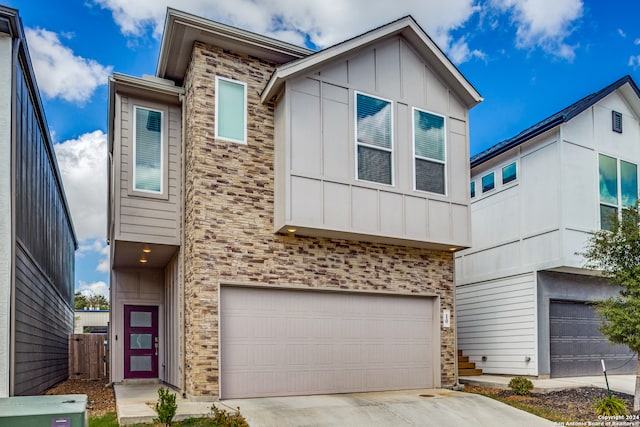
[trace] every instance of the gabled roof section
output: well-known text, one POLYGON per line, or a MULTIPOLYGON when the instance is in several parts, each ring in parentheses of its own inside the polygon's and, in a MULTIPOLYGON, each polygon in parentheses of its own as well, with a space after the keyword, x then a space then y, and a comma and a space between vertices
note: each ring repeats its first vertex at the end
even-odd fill
POLYGON ((181 86, 190 59, 194 42, 197 41, 257 57, 280 64, 287 62, 309 55, 315 51, 278 40, 190 14, 168 7, 156 73, 158 77, 172 80, 181 86))
POLYGON ((264 90, 262 94, 262 102, 268 102, 277 96, 286 80, 321 67, 330 62, 383 39, 399 35, 403 37, 425 58, 432 69, 448 84, 467 107, 471 108, 483 100, 481 96, 443 52, 422 29, 410 15, 356 37, 323 50, 306 57, 286 64, 277 68, 264 90))
POLYGON ((613 92, 619 89, 623 90, 623 95, 629 99, 634 97, 640 100, 640 91, 631 76, 626 75, 608 86, 581 99, 573 104, 535 124, 511 138, 503 141, 472 157, 470 161, 472 168, 481 164, 547 131, 561 124, 569 121, 613 92), (624 91, 624 86, 628 84, 628 90, 624 91))

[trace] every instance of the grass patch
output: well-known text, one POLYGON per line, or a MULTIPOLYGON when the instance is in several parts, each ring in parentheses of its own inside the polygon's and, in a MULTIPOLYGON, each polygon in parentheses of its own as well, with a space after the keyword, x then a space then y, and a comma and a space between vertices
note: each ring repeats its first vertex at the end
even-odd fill
POLYGON ((115 412, 109 412, 105 414, 100 416, 89 417, 89 427, 118 427, 117 416, 115 412))
POLYGON ((568 422, 572 420, 563 414, 546 407, 525 402, 520 396, 504 397, 497 394, 498 390, 496 392, 492 392, 493 389, 479 388, 466 386, 465 391, 476 394, 479 394, 490 398, 513 407, 517 409, 525 411, 537 416, 547 419, 554 422, 568 422))

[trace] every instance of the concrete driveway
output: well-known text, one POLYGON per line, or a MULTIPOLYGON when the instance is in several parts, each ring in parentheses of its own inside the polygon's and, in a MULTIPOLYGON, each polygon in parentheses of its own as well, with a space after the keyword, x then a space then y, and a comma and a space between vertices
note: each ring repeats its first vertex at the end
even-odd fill
POLYGON ((552 427, 556 424, 483 396, 440 389, 434 390, 423 390, 413 390, 327 395, 242 399, 226 400, 218 403, 219 406, 234 408, 239 407, 251 427, 328 426, 370 427, 375 426, 402 426, 441 427, 445 426, 466 427, 494 427, 503 426, 552 427))

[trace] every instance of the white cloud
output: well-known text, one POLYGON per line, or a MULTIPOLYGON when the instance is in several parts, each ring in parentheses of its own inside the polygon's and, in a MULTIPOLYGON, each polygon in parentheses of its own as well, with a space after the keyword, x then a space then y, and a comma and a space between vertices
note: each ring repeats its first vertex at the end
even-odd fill
POLYGON ((110 270, 110 250, 104 239, 85 239, 79 241, 78 249, 75 254, 79 258, 84 258, 92 253, 96 253, 100 256, 95 271, 102 273, 108 273, 110 270))
POLYGON ((640 38, 636 38, 634 41, 634 45, 640 45, 640 38))
POLYGON ((56 33, 40 28, 32 29, 27 27, 26 32, 31 59, 36 75, 39 88, 47 98, 59 98, 71 102, 84 103, 90 98, 97 87, 106 84, 108 76, 112 71, 112 67, 104 66, 93 60, 74 55, 73 51, 68 47, 64 46, 56 33))
POLYGON ((62 177, 66 195, 70 208, 77 236, 80 240, 100 238, 104 240, 106 236, 107 182, 107 160, 106 135, 99 130, 81 135, 78 139, 68 140, 54 145, 55 151, 62 177))
POLYGON ((516 47, 521 48, 539 48, 548 53, 569 60, 574 60, 576 46, 567 44, 566 40, 574 30, 576 23, 583 15, 583 0, 490 0, 491 4, 503 12, 512 14, 512 19, 516 26, 516 47))
POLYGON ((450 48, 448 53, 451 59, 454 63, 459 64, 466 62, 473 58, 485 60, 487 55, 483 52, 477 49, 471 50, 468 45, 464 37, 462 37, 454 43, 450 48))
POLYGON ((109 297, 109 288, 108 284, 103 281, 98 281, 90 283, 85 282, 81 280, 78 287, 77 286, 76 291, 80 291, 85 296, 89 297, 92 295, 100 295, 104 296, 108 301, 109 297))
POLYGON ((634 68, 634 70, 638 68, 640 65, 640 55, 635 55, 637 56, 632 56, 629 58, 628 65, 629 66, 634 68))
POLYGON ((617 29, 618 33, 622 38, 626 38, 627 36, 627 34, 620 28, 617 29))
MULTIPOLYGON (((302 45, 308 35, 312 43, 321 48, 327 47, 406 15, 411 14, 442 49, 449 52, 456 42, 451 35, 452 30, 462 27, 479 8, 474 0, 409 0, 399 3, 386 0, 328 0, 324 1, 310 0, 169 0, 92 0, 101 7, 110 10, 122 33, 131 36, 141 36, 151 32, 155 38, 162 34, 167 5, 172 7, 296 44, 302 45)), ((458 55, 459 58, 469 58, 475 55, 458 55)))

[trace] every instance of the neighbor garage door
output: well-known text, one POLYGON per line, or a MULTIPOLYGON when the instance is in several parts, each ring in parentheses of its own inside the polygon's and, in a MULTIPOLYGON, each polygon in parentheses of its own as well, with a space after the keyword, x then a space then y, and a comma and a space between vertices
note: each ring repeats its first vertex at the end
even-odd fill
POLYGON ((585 376, 590 375, 602 375, 601 359, 605 360, 608 373, 622 374, 635 372, 635 357, 628 347, 623 345, 613 345, 598 331, 598 326, 601 322, 593 306, 578 302, 551 301, 550 306, 550 335, 551 377, 585 376))
POLYGON ((434 363, 440 348, 434 328, 434 298, 385 296, 347 292, 322 292, 230 287, 223 287, 221 293, 221 398, 228 398, 335 393, 420 388, 433 388, 435 375, 439 375, 439 363, 434 363))

